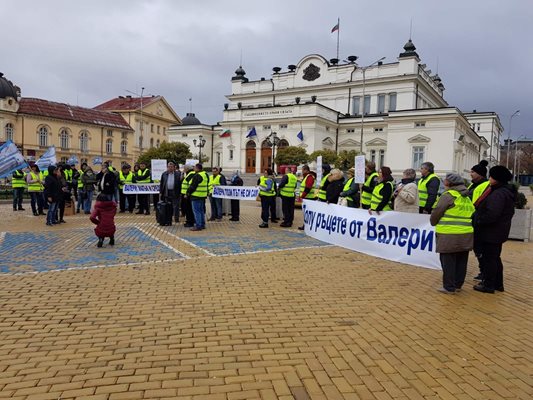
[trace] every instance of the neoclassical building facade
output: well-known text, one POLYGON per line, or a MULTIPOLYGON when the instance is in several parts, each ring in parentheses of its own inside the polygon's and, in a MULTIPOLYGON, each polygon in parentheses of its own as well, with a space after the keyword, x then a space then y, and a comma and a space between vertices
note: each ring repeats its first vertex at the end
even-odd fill
POLYGON ((308 153, 323 149, 360 151, 379 166, 388 165, 397 176, 406 168, 418 168, 423 161, 433 161, 438 173, 454 171, 467 177, 471 167, 484 158, 492 164, 498 163, 500 137, 503 130, 497 114, 492 112, 475 112, 465 113, 447 103, 443 96, 445 88, 440 77, 432 74, 421 61, 410 39, 394 62, 386 63, 381 59, 369 66, 358 65, 356 57, 350 57, 344 62, 335 59, 327 60, 320 55, 312 54, 303 58, 296 64, 288 66, 286 72, 276 66, 270 79, 249 80, 243 68, 239 66, 231 82, 231 93, 224 108, 222 121, 215 125, 201 124, 198 120, 169 129, 170 140, 188 143, 194 151, 193 139, 201 135, 206 139, 204 154, 212 154, 209 164, 250 173, 258 173, 272 163, 273 148, 268 146, 274 133, 279 146, 302 146, 308 153), (246 137, 252 128, 256 130, 257 136, 246 137), (221 132, 231 131, 230 136, 221 137, 221 132))

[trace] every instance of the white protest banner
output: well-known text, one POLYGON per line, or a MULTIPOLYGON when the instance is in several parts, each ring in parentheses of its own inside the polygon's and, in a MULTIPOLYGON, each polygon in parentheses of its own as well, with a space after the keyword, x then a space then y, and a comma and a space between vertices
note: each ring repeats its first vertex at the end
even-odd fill
POLYGON ((15 143, 10 140, 9 139, 6 143, 0 146, 0 178, 6 177, 16 170, 28 167, 28 165, 24 158, 22 154, 18 149, 15 143))
POLYGON ((163 159, 152 159, 151 162, 151 176, 153 181, 155 182, 155 181, 159 182, 163 173, 167 170, 167 161, 163 159))
POLYGON ((428 215, 405 213, 390 211, 382 212, 379 216, 375 212, 371 215, 365 210, 345 207, 337 205, 314 201, 305 200, 303 205, 305 233, 313 238, 349 249, 385 259, 433 269, 441 269, 438 253, 435 252, 436 240, 434 228, 430 224, 428 215))
POLYGON ((317 158, 316 165, 316 174, 317 176, 315 181, 317 189, 319 187, 322 179, 322 173, 323 175, 322 168, 322 156, 318 156, 317 158))
POLYGON ((146 183, 144 184, 125 184, 123 188, 123 192, 125 195, 132 194, 154 194, 159 193, 159 189, 160 185, 159 183, 146 183))
POLYGON ((259 188, 255 186, 214 186, 212 196, 216 198, 220 198, 240 200, 251 200, 255 201, 259 193, 259 188))
POLYGON ((365 182, 365 157, 366 156, 362 155, 360 156, 356 156, 355 159, 355 165, 354 163, 355 171, 354 181, 355 183, 359 183, 361 184, 365 182))

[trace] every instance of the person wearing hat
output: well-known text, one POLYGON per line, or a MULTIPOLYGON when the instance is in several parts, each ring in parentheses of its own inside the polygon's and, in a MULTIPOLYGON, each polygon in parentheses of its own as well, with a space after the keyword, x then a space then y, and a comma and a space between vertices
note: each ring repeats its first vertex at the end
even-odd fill
POLYGON ((403 171, 403 175, 401 181, 398 185, 393 195, 394 201, 393 203, 394 211, 412 213, 419 213, 419 197, 417 184, 415 183, 416 177, 416 170, 410 168, 403 171))
MULTIPOLYGON (((489 186, 489 182, 487 178, 487 170, 488 162, 485 160, 481 160, 479 164, 472 166, 470 174, 472 180, 470 185, 468 187, 470 197, 475 207, 477 200, 489 186)), ((478 260, 479 270, 479 274, 473 279, 478 280, 483 280, 483 275, 482 266, 480 261, 481 253, 479 247, 480 246, 479 239, 479 233, 474 226, 474 254, 478 260)))
POLYGON ((329 176, 331 171, 331 167, 329 164, 325 164, 322 168, 323 174, 320 184, 318 194, 318 201, 325 202, 327 201, 326 196, 327 186, 328 186, 330 182, 328 179, 329 176))
POLYGON ((344 185, 343 190, 340 194, 340 197, 345 198, 347 202, 347 206, 350 208, 359 208, 360 202, 359 184, 354 182, 355 170, 354 168, 350 168, 347 173, 348 178, 344 185))
POLYGON ((474 290, 486 293, 494 293, 495 289, 504 292, 503 277, 503 265, 501 259, 502 244, 508 239, 511 226, 511 221, 514 214, 514 205, 517 195, 516 188, 508 183, 512 178, 512 174, 506 167, 500 165, 492 167, 489 171, 489 179, 490 185, 476 201, 476 209, 472 219, 479 237, 481 255, 480 259, 483 272, 483 279, 481 283, 474 286, 474 290))
POLYGON ((473 236, 472 215, 474 211, 474 207, 468 195, 468 191, 461 176, 454 173, 448 173, 444 181, 445 191, 439 199, 437 205, 432 211, 430 218, 431 225, 436 227, 436 251, 439 255, 443 272, 443 287, 437 290, 443 293, 450 294, 460 291, 465 280, 469 252, 473 247, 473 236))
POLYGON ((372 195, 374 188, 378 185, 378 181, 379 175, 376 171, 376 166, 374 162, 370 161, 366 161, 365 170, 365 181, 362 186, 361 197, 361 205, 363 209, 370 209, 371 205, 372 195))

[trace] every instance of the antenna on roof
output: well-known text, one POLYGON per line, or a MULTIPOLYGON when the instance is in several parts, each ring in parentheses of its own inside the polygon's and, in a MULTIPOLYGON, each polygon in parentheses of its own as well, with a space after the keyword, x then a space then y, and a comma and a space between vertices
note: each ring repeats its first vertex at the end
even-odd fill
POLYGON ((190 112, 191 114, 192 112, 192 98, 193 97, 189 98, 190 112))
POLYGON ((438 76, 439 64, 439 58, 437 55, 436 64, 436 73, 438 76))
POLYGON ((410 27, 409 40, 413 39, 412 38, 412 18, 411 16, 410 23, 410 27))
POLYGON ((239 65, 242 66, 243 52, 242 48, 241 47, 240 54, 240 61, 239 65))

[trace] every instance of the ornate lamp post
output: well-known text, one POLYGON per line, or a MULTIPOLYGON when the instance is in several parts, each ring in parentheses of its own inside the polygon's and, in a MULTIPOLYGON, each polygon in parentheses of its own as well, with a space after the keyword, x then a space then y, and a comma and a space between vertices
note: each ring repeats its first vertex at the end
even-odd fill
POLYGON ((507 149, 506 164, 506 168, 509 168, 510 147, 511 136, 512 126, 512 120, 516 115, 520 115, 520 110, 516 110, 510 117, 509 122, 509 130, 507 142, 507 149))
POLYGON ((274 162, 275 156, 275 149, 279 144, 280 140, 277 136, 277 132, 271 132, 271 133, 267 139, 267 142, 270 147, 272 147, 272 162, 271 166, 274 173, 276 172, 275 169, 275 160, 274 162))
POLYGON ((202 135, 199 135, 199 140, 195 139, 193 139, 193 143, 195 147, 198 147, 199 151, 199 160, 200 164, 202 162, 201 153, 203 147, 205 146, 206 142, 202 135))

